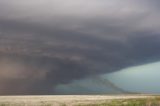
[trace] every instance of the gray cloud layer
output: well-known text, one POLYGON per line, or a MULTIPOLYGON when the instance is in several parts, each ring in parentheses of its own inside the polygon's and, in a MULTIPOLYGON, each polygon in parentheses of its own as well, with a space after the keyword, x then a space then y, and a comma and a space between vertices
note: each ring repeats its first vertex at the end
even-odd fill
POLYGON ((0 0, 0 68, 1 66, 0 75, 0 94, 54 94, 54 87, 60 84, 67 83, 73 80, 115 71, 131 66, 148 63, 147 62, 159 61, 160 57, 160 35, 159 28, 160 28, 158 8, 159 0, 144 0, 140 1, 136 0, 125 0, 121 1, 117 0, 66 0, 68 1, 60 0, 0 0))

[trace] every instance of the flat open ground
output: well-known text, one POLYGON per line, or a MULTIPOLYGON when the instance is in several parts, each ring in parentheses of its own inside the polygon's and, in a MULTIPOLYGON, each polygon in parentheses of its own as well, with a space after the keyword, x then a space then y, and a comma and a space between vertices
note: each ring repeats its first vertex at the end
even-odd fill
POLYGON ((75 106, 80 104, 101 103, 105 101, 125 99, 142 99, 151 98, 154 96, 140 95, 116 95, 112 96, 102 95, 55 95, 53 96, 0 96, 0 106, 75 106))

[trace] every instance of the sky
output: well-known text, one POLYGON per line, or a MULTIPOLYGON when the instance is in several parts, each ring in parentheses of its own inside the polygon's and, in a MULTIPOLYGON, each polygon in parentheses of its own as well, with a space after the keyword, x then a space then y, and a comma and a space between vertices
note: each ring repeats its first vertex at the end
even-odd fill
POLYGON ((77 94, 77 92, 80 92, 82 94, 115 94, 132 93, 151 94, 160 94, 159 76, 160 72, 159 70, 160 68, 160 62, 154 62, 156 63, 151 63, 143 65, 135 66, 123 69, 122 70, 107 74, 100 75, 98 80, 93 77, 88 78, 79 80, 75 80, 68 84, 62 84, 58 85, 55 89, 56 89, 57 94, 77 94), (108 81, 109 81, 110 81, 109 84, 108 81), (111 85, 110 82, 112 83, 111 85))
POLYGON ((158 80, 160 80, 159 76, 160 46, 160 24, 159 20, 160 16, 159 10, 160 0, 88 0, 0 0, 0 93, 1 95, 46 94, 111 94, 136 92, 141 93, 160 93, 158 80), (133 84, 131 89, 131 84, 133 84))

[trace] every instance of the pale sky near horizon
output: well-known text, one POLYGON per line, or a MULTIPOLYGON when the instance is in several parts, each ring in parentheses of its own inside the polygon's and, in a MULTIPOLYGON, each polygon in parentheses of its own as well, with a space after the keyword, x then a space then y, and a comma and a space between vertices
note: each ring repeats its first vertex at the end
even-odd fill
MULTIPOLYGON (((108 74, 101 75, 100 78, 100 79, 105 81, 109 80, 110 81, 118 87, 127 91, 131 93, 137 93, 146 94, 144 93, 151 94, 160 94, 160 83, 159 85, 160 76, 159 78, 160 72, 160 62, 156 62, 154 63, 148 64, 131 67, 123 69, 119 71, 108 74)), ((115 88, 111 86, 106 83, 106 85, 93 77, 91 77, 89 78, 80 80, 76 80, 68 84, 63 84, 59 85, 56 87, 56 91, 59 93, 71 94, 77 94, 77 92, 81 89, 82 89, 81 92, 83 94, 89 93, 87 94, 110 94, 114 93, 115 94, 120 94, 125 92, 117 92, 115 88)))

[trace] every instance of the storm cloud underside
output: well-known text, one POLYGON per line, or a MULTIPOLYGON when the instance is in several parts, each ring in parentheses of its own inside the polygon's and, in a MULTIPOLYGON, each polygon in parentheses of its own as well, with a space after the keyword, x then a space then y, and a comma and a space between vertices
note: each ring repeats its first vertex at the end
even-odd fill
POLYGON ((155 62, 160 60, 160 30, 160 24, 159 20, 160 16, 159 11, 159 0, 122 0, 124 1, 116 0, 39 0, 0 0, 0 94, 54 94, 57 92, 53 89, 60 84, 66 84, 72 81, 89 77, 102 75, 107 73, 111 73, 129 67, 148 63, 155 62))

